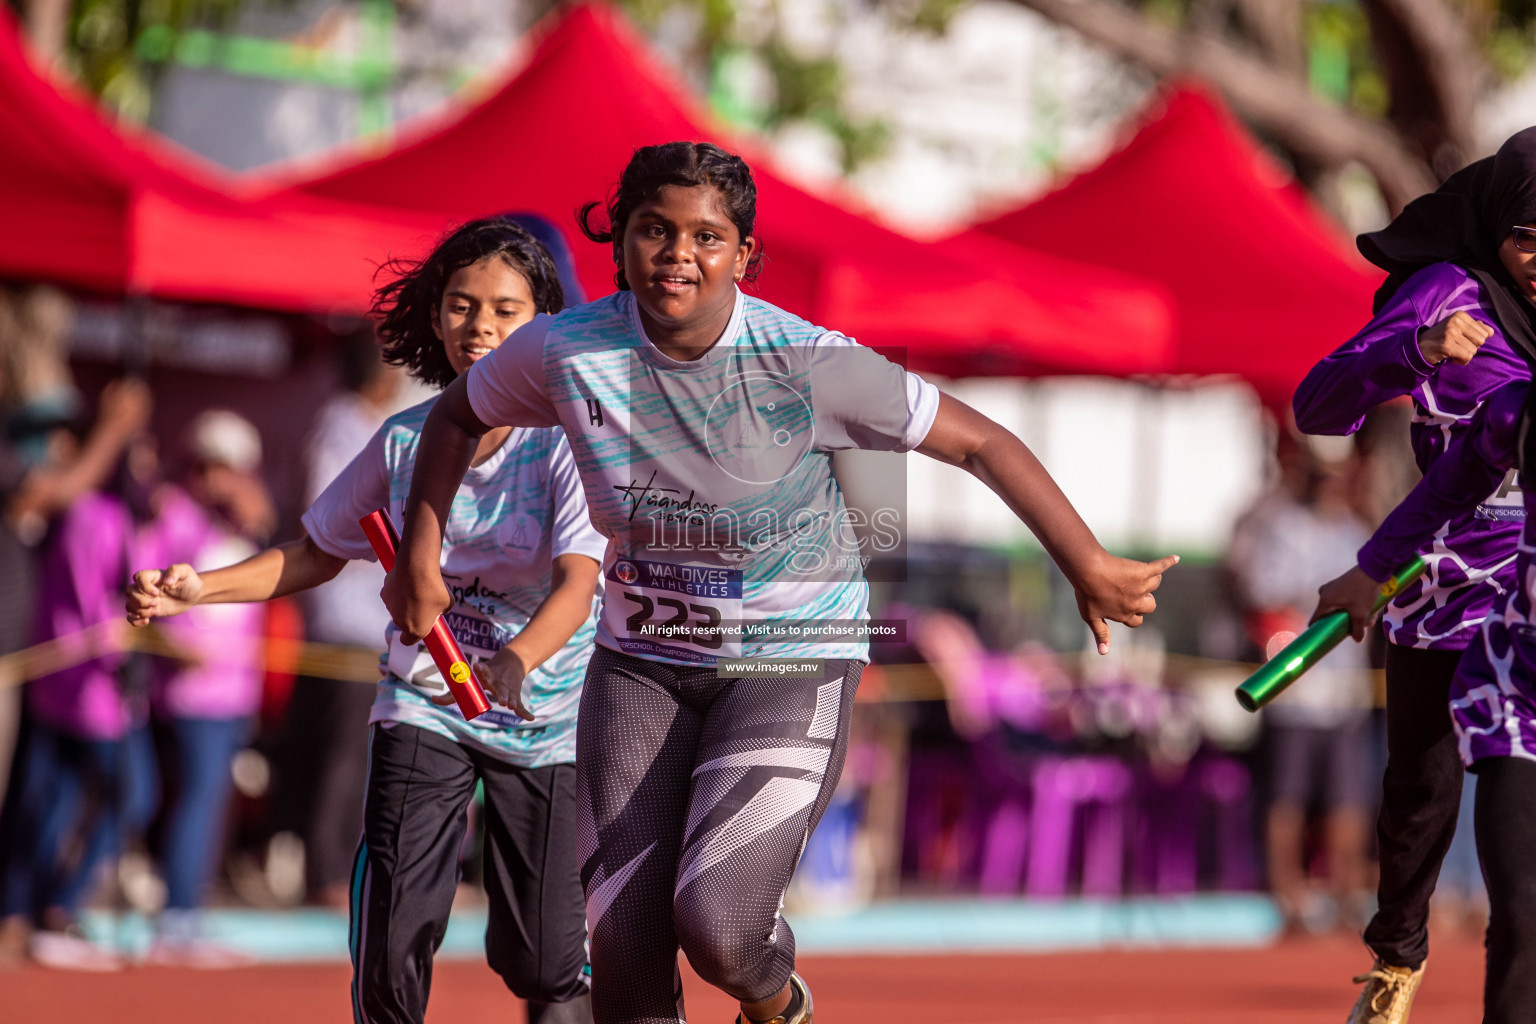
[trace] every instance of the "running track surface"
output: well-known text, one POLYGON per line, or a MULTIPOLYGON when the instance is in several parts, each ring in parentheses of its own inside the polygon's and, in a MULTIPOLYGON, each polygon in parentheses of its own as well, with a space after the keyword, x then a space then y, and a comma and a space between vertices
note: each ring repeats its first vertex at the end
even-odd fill
MULTIPOLYGON (((804 957, 799 965, 813 987, 819 1024, 880 1024, 907 1020, 936 1024, 1231 1024, 1339 1024, 1354 999, 1350 976, 1368 965, 1362 947, 1346 939, 1293 941, 1263 950, 1104 951, 1072 954, 804 957)), ((10 1024, 204 1024, 341 1024, 350 1019, 347 967, 343 964, 258 966, 218 973, 143 967, 108 976, 53 972, 32 968, 0 973, 0 1017, 10 1024)), ((1480 1019, 1482 948, 1474 939, 1437 942, 1413 1015, 1414 1024, 1463 1024, 1480 1019)), ((437 964, 427 1020, 433 1024, 515 1023, 525 1019, 499 981, 481 962, 447 961, 437 964)), ((685 972, 689 1017, 696 1024, 729 1024, 736 1007, 685 972)))

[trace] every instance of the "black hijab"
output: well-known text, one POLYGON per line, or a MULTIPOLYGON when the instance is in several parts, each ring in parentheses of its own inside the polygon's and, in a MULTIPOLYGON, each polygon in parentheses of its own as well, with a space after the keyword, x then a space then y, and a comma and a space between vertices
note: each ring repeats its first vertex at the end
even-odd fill
POLYGON ((1385 229, 1357 236, 1357 246, 1367 260, 1390 273, 1374 298, 1377 313, 1413 273, 1433 263, 1447 261, 1461 265, 1480 280, 1491 299, 1497 319, 1510 343, 1536 367, 1536 306, 1519 291, 1498 257, 1498 249, 1514 224, 1536 223, 1536 126, 1512 135, 1493 156, 1478 160, 1452 175, 1440 188, 1411 202, 1385 229))
MULTIPOLYGON (((1430 264, 1445 261, 1461 265, 1482 283, 1506 340, 1536 369, 1536 305, 1519 290, 1500 260, 1497 251, 1513 225, 1536 223, 1536 126, 1511 135, 1494 156, 1478 160, 1449 177, 1440 188, 1411 202, 1385 229, 1357 236, 1357 246, 1366 259, 1390 274, 1374 296, 1377 313, 1412 274, 1430 264)), ((1536 389, 1530 389, 1519 449, 1523 477, 1536 465, 1536 431, 1529 429, 1536 414, 1536 389)))

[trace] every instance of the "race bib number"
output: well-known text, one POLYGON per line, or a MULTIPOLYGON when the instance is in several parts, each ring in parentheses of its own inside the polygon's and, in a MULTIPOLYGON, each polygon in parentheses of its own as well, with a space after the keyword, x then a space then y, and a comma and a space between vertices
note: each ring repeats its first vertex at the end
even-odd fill
POLYGON ((1480 519, 1504 521, 1511 520, 1523 520, 1526 516, 1522 489, 1518 484, 1518 469, 1510 469, 1498 489, 1476 508, 1476 517, 1480 519))
MULTIPOLYGON (((391 637, 388 652, 388 665, 390 673, 419 688, 430 696, 446 693, 447 687, 425 644, 403 645, 399 639, 399 634, 396 630, 391 637)), ((485 619, 456 608, 445 613, 443 618, 470 665, 488 659, 499 649, 494 625, 485 619)))
POLYGON ((607 629, 624 652, 641 656, 652 655, 710 665, 718 658, 740 656, 740 639, 723 628, 740 624, 742 604, 742 572, 726 568, 620 558, 609 569, 605 580, 603 615, 607 629))

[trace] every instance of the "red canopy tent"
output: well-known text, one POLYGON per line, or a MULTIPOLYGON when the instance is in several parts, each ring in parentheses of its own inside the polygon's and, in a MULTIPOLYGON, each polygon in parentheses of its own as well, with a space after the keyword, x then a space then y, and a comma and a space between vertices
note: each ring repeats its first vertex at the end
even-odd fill
POLYGON ((436 235, 444 223, 440 216, 375 209, 294 194, 250 199, 234 195, 234 181, 151 138, 128 133, 106 120, 86 98, 66 93, 31 67, 10 11, 0 10, 0 213, 8 230, 0 234, 0 277, 47 281, 102 292, 299 311, 366 308, 375 264, 392 252, 412 252, 436 235))
MULTIPOLYGON (((582 202, 604 198, 636 146, 681 139, 712 139, 745 154, 753 166, 760 193, 757 230, 769 259, 756 293, 811 320, 843 330, 869 344, 907 347, 914 366, 948 374, 1077 372, 1119 374, 1158 372, 1168 368, 1168 311, 1161 290, 1130 274, 1104 271, 1004 245, 924 245, 860 215, 847 197, 819 197, 785 182, 762 155, 720 129, 611 8, 593 3, 568 10, 539 41, 525 65, 486 98, 405 131, 399 143, 381 155, 357 149, 318 172, 308 163, 277 172, 267 180, 281 194, 301 192, 465 219, 514 209, 537 212, 566 227, 582 202)), ((613 268, 608 248, 583 242, 574 246, 579 275, 593 295, 611 291, 613 268)))
POLYGON ((1293 389, 1314 363, 1355 332, 1369 318, 1372 293, 1383 277, 1356 255, 1345 237, 1319 214, 1287 175, 1209 94, 1194 85, 1178 85, 1165 92, 1142 117, 1133 137, 1103 162, 1026 206, 979 223, 958 238, 988 235, 1099 266, 1144 275, 1164 285, 1176 305, 1174 373, 1233 374, 1251 383, 1268 405, 1288 406, 1293 389))

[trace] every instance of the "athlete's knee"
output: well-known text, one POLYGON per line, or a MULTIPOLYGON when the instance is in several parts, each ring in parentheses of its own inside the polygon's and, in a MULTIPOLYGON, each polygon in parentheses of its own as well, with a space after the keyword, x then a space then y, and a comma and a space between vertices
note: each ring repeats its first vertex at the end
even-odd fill
POLYGON ((674 906, 674 923, 679 943, 694 971, 707 983, 739 999, 760 999, 772 994, 760 992, 766 975, 772 971, 767 961, 772 957, 772 937, 776 922, 770 919, 757 927, 745 926, 724 913, 708 913, 698 906, 680 901, 674 906))
POLYGON ((751 999, 762 971, 757 962, 762 957, 762 943, 742 941, 738 937, 730 938, 705 933, 688 935, 679 929, 680 945, 694 971, 708 984, 725 992, 738 999, 751 999))
POLYGON ((498 974, 511 992, 525 1001, 547 1003, 563 1003, 586 994, 589 990, 589 978, 584 948, 574 954, 562 956, 560 951, 544 950, 531 954, 527 951, 513 951, 496 948, 487 943, 487 963, 498 974))
POLYGON ((1464 773, 1459 757, 1444 764, 1430 764, 1427 757, 1416 761, 1400 758, 1390 761, 1383 778, 1383 788, 1389 808, 1399 814, 1404 813, 1422 815, 1431 807, 1450 814, 1453 819, 1464 782, 1464 773))

